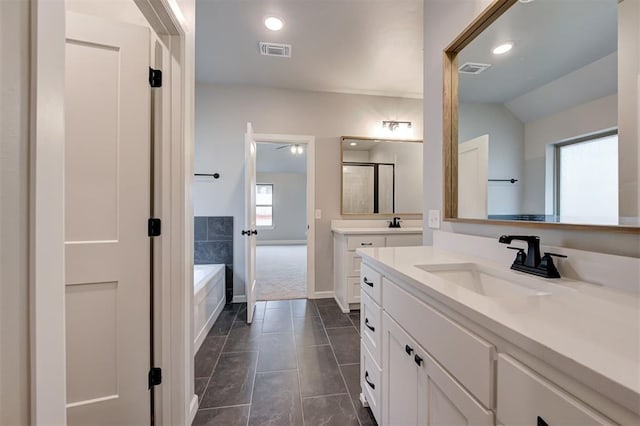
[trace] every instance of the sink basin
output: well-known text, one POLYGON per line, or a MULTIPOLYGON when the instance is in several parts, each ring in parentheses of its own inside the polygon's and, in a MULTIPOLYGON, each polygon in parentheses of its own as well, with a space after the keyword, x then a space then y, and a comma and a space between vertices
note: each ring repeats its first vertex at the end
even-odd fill
POLYGON ((434 275, 443 280, 482 295, 495 298, 512 297, 544 296, 552 294, 554 289, 551 285, 539 281, 541 280, 518 275, 508 270, 503 271, 475 263, 453 263, 447 264, 415 265, 420 269, 434 275))

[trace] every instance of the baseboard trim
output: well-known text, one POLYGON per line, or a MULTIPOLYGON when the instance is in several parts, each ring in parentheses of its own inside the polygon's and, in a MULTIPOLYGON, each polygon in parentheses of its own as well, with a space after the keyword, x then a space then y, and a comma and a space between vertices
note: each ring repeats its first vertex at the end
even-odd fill
POLYGON ((246 303, 247 301, 246 295, 234 295, 232 299, 232 303, 246 303))
POLYGON ((256 242, 257 245, 306 245, 308 241, 304 240, 261 240, 256 242))
POLYGON ((194 394, 191 401, 189 409, 189 425, 193 424, 193 422, 197 413, 199 407, 198 396, 194 394))
POLYGON ((318 299, 333 298, 336 296, 335 295, 334 291, 317 291, 307 297, 310 299, 318 299))
POLYGON ((345 308, 339 299, 339 298, 334 296, 334 299, 343 313, 349 313, 350 311, 348 303, 346 309, 345 308))

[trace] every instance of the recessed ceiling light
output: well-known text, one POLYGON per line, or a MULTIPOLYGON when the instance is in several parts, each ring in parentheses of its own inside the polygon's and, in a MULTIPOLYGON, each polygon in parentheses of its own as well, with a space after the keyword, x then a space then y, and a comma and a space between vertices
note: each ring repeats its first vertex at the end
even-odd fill
POLYGON ((518 0, 519 2, 524 4, 533 2, 535 0, 518 0))
POLYGON ((492 50, 493 54, 498 55, 506 53, 512 49, 514 44, 510 42, 499 45, 492 50))
POLYGON ((351 141, 350 146, 357 146, 357 143, 356 142, 352 142, 351 141))
POLYGON ((274 31, 278 31, 282 29, 284 24, 282 20, 282 19, 279 18, 274 16, 269 16, 264 19, 264 24, 269 30, 274 31))

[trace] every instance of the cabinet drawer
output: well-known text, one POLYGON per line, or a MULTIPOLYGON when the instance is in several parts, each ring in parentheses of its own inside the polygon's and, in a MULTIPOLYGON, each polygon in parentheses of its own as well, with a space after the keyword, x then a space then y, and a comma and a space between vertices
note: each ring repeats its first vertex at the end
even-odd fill
POLYGON ((361 359, 360 370, 361 386, 362 392, 366 399, 372 412, 378 423, 380 423, 381 415, 380 411, 381 407, 381 380, 382 372, 376 363, 365 345, 361 345, 361 359))
POLYGON ((354 277, 359 277, 360 275, 361 265, 362 259, 359 255, 349 250, 346 254, 346 260, 347 276, 354 277))
POLYGON ((613 423, 586 405, 514 359, 501 353, 498 357, 498 372, 497 415, 499 421, 506 426, 513 425, 608 425, 613 423))
POLYGON ((423 239, 422 234, 408 234, 406 235, 390 235, 386 237, 386 247, 396 247, 417 246, 421 246, 423 239))
POLYGON ((361 265, 360 284, 363 291, 373 299, 377 303, 381 306, 381 300, 382 292, 381 287, 382 279, 380 273, 374 270, 367 265, 361 265))
POLYGON ((347 278, 347 303, 360 303, 361 299, 361 294, 360 281, 359 277, 354 277, 350 278, 347 278))
POLYGON ((382 309, 364 292, 361 297, 360 324, 362 342, 366 345, 374 359, 379 366, 383 364, 381 362, 382 356, 381 337, 382 333, 381 324, 381 313, 382 309))
POLYGON ((410 294, 385 278, 383 282, 383 290, 384 310, 396 321, 403 326, 412 337, 420 344, 448 371, 487 408, 493 407, 493 378, 494 364, 493 359, 494 347, 490 344, 410 294))
POLYGON ((379 247, 385 247, 385 236, 376 236, 359 235, 355 236, 347 236, 347 244, 348 250, 352 251, 358 248, 379 247))

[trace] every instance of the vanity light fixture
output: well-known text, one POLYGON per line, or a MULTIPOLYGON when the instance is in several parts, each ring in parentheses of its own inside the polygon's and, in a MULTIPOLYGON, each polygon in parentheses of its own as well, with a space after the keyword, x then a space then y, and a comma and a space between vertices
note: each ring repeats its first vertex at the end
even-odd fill
POLYGON ((300 155, 303 153, 303 149, 300 145, 296 144, 295 145, 291 145, 290 150, 292 154, 296 155, 300 155))
POLYGON ((508 42, 497 46, 492 50, 493 54, 498 55, 500 55, 508 52, 513 48, 513 44, 512 42, 508 42))
POLYGON ((284 24, 283 20, 277 17, 273 16, 267 16, 264 20, 264 24, 266 28, 272 31, 278 31, 282 29, 284 25, 284 24))
POLYGON ((382 124, 383 129, 386 129, 391 132, 394 132, 398 130, 407 129, 411 129, 413 124, 409 121, 383 121, 382 124))

